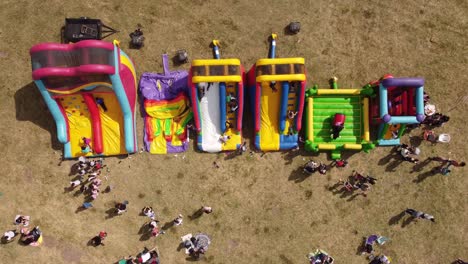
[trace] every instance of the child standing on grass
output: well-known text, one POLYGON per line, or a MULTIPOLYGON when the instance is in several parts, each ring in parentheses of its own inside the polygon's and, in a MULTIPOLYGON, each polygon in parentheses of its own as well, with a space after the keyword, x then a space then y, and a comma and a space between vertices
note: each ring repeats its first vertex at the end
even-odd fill
POLYGON ((183 219, 183 218, 182 214, 179 214, 178 217, 176 217, 173 221, 173 225, 178 226, 182 225, 183 219))

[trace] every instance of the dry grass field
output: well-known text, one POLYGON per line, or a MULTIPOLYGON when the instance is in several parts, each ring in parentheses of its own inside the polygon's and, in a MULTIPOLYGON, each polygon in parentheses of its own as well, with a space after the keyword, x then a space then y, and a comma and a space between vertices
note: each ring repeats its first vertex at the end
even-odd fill
MULTIPOLYGON (((455 168, 448 177, 439 175, 427 177, 433 163, 416 171, 410 163, 401 163, 392 156, 390 148, 379 147, 368 154, 360 153, 349 156, 350 167, 342 170, 332 169, 326 176, 314 175, 305 179, 298 168, 310 157, 324 161, 329 159, 324 152, 318 156, 305 152, 256 154, 227 159, 225 154, 199 153, 192 148, 185 154, 165 155, 134 154, 129 157, 112 157, 105 160, 110 169, 107 183, 116 186, 111 193, 101 195, 90 210, 76 213, 76 209, 83 201, 83 196, 63 191, 70 181, 69 171, 74 161, 61 161, 61 146, 56 139, 55 124, 31 78, 29 48, 38 42, 60 42, 59 31, 66 17, 86 16, 96 18, 121 31, 113 37, 122 41, 122 47, 134 61, 139 75, 147 71, 162 71, 161 54, 166 52, 171 55, 184 47, 192 58, 211 58, 210 40, 221 39, 221 57, 239 57, 247 70, 257 59, 268 56, 268 34, 279 33, 277 57, 301 56, 306 58, 309 87, 316 82, 325 88, 329 77, 338 75, 340 87, 358 87, 387 73, 397 76, 421 76, 426 78, 425 88, 440 111, 449 115, 451 121, 435 131, 452 134, 451 143, 433 145, 417 140, 422 130, 415 130, 402 141, 421 145, 421 158, 438 155, 460 160, 467 159, 466 135, 468 66, 468 4, 467 0, 363 1, 196 0, 166 1, 153 0, 117 1, 1 0, 0 5, 0 165, 0 230, 8 230, 16 213, 32 216, 32 225, 39 225, 45 234, 42 247, 24 247, 15 242, 0 246, 0 263, 115 263, 120 257, 138 253, 145 246, 158 246, 163 264, 187 263, 186 255, 177 249, 181 235, 203 231, 212 237, 212 245, 201 263, 307 264, 306 253, 321 247, 336 258, 336 263, 369 263, 357 253, 363 237, 375 233, 390 237, 391 241, 376 250, 391 257, 394 263, 407 264, 450 263, 458 257, 468 259, 468 204, 466 168, 455 168), (367 197, 344 197, 329 190, 339 179, 349 176, 353 169, 369 173, 380 179, 367 197), (185 217, 183 225, 169 230, 165 235, 147 240, 138 232, 147 219, 138 213, 144 205, 154 206, 163 224, 181 212, 185 217), (436 216, 436 223, 421 221, 409 224, 397 216, 407 207, 429 212, 436 216), (139 51, 127 48, 128 35, 138 23, 142 23, 147 45, 139 51), (107 219, 107 211, 118 201, 129 200, 129 211, 124 215, 107 219), (109 233, 105 247, 87 247, 87 241, 104 228, 109 233), (212 206, 215 213, 193 220, 187 218, 203 204, 212 206), (298 35, 287 36, 283 28, 291 21, 301 21, 302 29, 298 35), (219 170, 212 167, 213 160, 220 164, 219 170)), ((245 136, 251 138, 251 119, 247 118, 245 136)), ((138 132, 141 140, 143 121, 138 119, 138 132)), ((177 67, 171 64, 173 69, 189 69, 189 64, 177 67)))

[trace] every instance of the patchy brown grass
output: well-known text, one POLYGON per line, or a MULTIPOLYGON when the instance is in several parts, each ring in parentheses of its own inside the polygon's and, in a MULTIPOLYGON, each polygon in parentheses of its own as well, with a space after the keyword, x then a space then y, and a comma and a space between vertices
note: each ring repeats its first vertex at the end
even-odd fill
MULTIPOLYGON (((224 155, 202 154, 191 150, 183 156, 138 154, 126 158, 108 158, 109 182, 116 187, 111 193, 100 195, 92 210, 74 213, 84 198, 62 190, 68 185, 70 161, 60 162, 61 145, 57 143, 54 123, 31 80, 29 48, 38 42, 59 41, 59 30, 66 17, 86 16, 101 19, 107 24, 122 31, 114 37, 121 39, 123 48, 135 62, 139 74, 145 71, 162 71, 160 53, 174 54, 177 49, 186 48, 191 58, 211 58, 210 42, 214 37, 222 41, 221 56, 240 58, 247 70, 257 59, 267 55, 268 47, 267 36, 272 32, 279 32, 278 57, 301 56, 306 58, 309 82, 326 86, 329 76, 338 75, 340 87, 357 87, 386 73, 402 76, 424 76, 432 100, 443 113, 449 111, 451 121, 438 131, 452 134, 451 144, 431 146, 421 142, 422 158, 437 155, 466 160, 467 150, 465 138, 467 105, 458 99, 466 96, 468 31, 467 24, 468 5, 466 1, 362 1, 358 4, 347 1, 146 1, 20 1, 4 0, 0 5, 0 113, 1 121, 0 138, 3 154, 0 158, 1 192, 0 227, 7 231, 16 213, 32 215, 32 225, 39 225, 44 232, 44 245, 38 248, 22 247, 15 243, 1 246, 0 255, 1 262, 68 263, 111 263, 123 256, 137 253, 145 246, 158 245, 164 263, 185 263, 185 253, 177 251, 180 236, 190 232, 206 232, 212 236, 213 243, 203 263, 306 263, 305 254, 316 248, 322 248, 334 256, 338 263, 365 263, 364 257, 355 254, 363 236, 376 233, 390 237, 392 241, 378 250, 392 257, 395 263, 448 263, 458 257, 467 258, 467 204, 465 168, 456 169, 449 177, 437 176, 424 178, 431 165, 413 173, 411 164, 399 164, 389 159, 390 148, 378 148, 369 154, 352 154, 349 169, 331 171, 329 175, 301 179, 296 170, 312 154, 301 152, 296 156, 283 153, 269 153, 262 157, 258 154, 225 160, 224 155), (146 219, 138 214, 143 205, 153 205, 163 222, 170 221, 179 213, 189 216, 204 203, 214 207, 214 213, 194 220, 185 217, 183 225, 154 240, 140 241, 139 230, 146 219), (376 175, 380 180, 367 197, 342 197, 330 190, 337 180, 350 174, 353 168, 376 175), (411 223, 403 227, 404 219, 398 219, 398 214, 408 206, 433 213, 438 221, 411 223), (141 51, 129 50, 125 44, 138 22, 144 26, 146 45, 141 51), (129 211, 124 215, 106 219, 106 212, 115 201, 129 200, 129 211), (97 248, 87 246, 87 241, 103 228, 109 233, 106 246, 97 248), (285 36, 282 29, 291 21, 300 21, 303 29, 297 36, 285 36), (215 159, 220 165, 220 169, 212 169, 215 159)), ((142 133, 142 121, 138 119, 138 134, 142 133)), ((410 136, 417 136, 421 131, 414 131, 410 136)), ((326 155, 322 154, 318 158, 325 161, 326 155)), ((178 68, 188 69, 188 64, 178 68)))

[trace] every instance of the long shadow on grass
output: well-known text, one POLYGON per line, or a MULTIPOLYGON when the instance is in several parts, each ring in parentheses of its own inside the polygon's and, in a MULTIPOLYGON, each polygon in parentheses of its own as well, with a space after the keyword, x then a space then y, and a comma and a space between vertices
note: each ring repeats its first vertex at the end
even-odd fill
POLYGON ((111 208, 107 210, 106 211, 107 217, 106 215, 105 219, 110 219, 118 215, 117 212, 118 211, 114 208, 111 208))
MULTIPOLYGON (((405 215, 405 211, 403 211, 398 214, 394 216, 391 218, 390 219, 388 223, 390 225, 398 225, 402 218, 403 219, 405 215)), ((412 223, 415 219, 416 218, 410 217, 406 218, 405 218, 401 224, 402 229, 403 228, 407 226, 412 223)))
POLYGON ((410 173, 419 172, 424 168, 430 163, 431 163, 432 160, 428 158, 425 159, 425 160, 418 163, 414 165, 410 173))
POLYGON ((140 234, 141 235, 139 240, 142 241, 146 241, 150 239, 151 237, 151 233, 147 230, 149 230, 149 227, 147 223, 144 223, 140 228, 138 234, 140 234))
POLYGON ((170 222, 167 222, 163 225, 161 229, 165 231, 169 229, 174 226, 174 222, 172 221, 168 221, 170 222))
POLYGON ((418 183, 422 182, 423 181, 429 177, 436 175, 432 170, 430 171, 428 171, 418 175, 417 178, 413 180, 413 182, 418 183))
POLYGON ((340 195, 340 198, 344 199, 347 198, 346 200, 348 201, 352 201, 357 198, 360 194, 355 191, 356 190, 348 191, 343 187, 343 184, 338 182, 339 183, 336 183, 332 186, 327 189, 332 192, 333 195, 340 195))
POLYGON ((190 215, 187 217, 191 220, 194 220, 199 218, 203 215, 203 211, 201 207, 200 209, 199 209, 195 211, 190 215))
POLYGON ((289 165, 292 164, 292 163, 297 156, 306 156, 311 153, 307 153, 303 150, 299 150, 301 149, 297 150, 290 150, 285 153, 282 157, 286 160, 285 165, 289 165))
POLYGON ((404 217, 405 213, 404 209, 403 211, 396 215, 390 218, 389 222, 387 223, 390 225, 394 225, 398 224, 403 217, 404 217))
POLYGON ((382 166, 386 165, 385 171, 389 172, 393 172, 397 170, 396 169, 403 161, 400 154, 397 151, 397 147, 393 147, 388 155, 387 155, 379 160, 378 165, 382 166))
POLYGON ((54 150, 61 150, 62 146, 59 142, 57 138, 57 134, 56 127, 54 120, 51 115, 38 89, 35 84, 32 82, 18 89, 14 96, 16 112, 16 119, 19 121, 28 121, 33 123, 44 129, 50 133, 51 139, 51 145, 54 150))
POLYGON ((313 174, 306 173, 304 172, 302 167, 298 168, 296 168, 296 169, 292 171, 288 179, 290 181, 294 181, 295 183, 299 183, 304 181, 306 179, 312 175, 313 174))

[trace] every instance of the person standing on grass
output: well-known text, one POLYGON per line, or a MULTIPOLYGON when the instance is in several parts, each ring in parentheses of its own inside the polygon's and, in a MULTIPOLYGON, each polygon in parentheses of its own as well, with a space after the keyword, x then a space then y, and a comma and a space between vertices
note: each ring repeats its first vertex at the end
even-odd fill
POLYGON ((452 165, 450 166, 459 167, 463 167, 467 164, 464 162, 460 162, 453 160, 448 160, 449 166, 452 165))
POLYGON ((127 207, 128 201, 123 201, 122 203, 118 203, 115 205, 116 211, 117 209, 117 214, 120 215, 127 211, 127 207))
POLYGON ((173 220, 173 224, 174 226, 178 226, 182 225, 183 219, 183 218, 182 214, 179 214, 178 217, 177 217, 173 220))
POLYGON ((213 210, 212 211, 212 207, 206 206, 202 206, 201 211, 206 214, 211 214, 213 210))
POLYGON ((104 246, 105 244, 103 242, 107 236, 107 232, 103 231, 101 231, 97 236, 93 237, 91 241, 92 241, 92 244, 96 247, 101 245, 104 246))
POLYGON ((423 214, 423 212, 408 208, 408 209, 405 210, 405 213, 409 214, 412 217, 416 219, 422 218, 421 217, 423 214))
POLYGON ((78 179, 75 180, 70 182, 70 188, 71 190, 80 185, 81 185, 81 181, 78 179))
POLYGON ((325 164, 321 163, 320 164, 317 169, 320 174, 325 175, 327 171, 327 166, 325 164))
POLYGON ((348 165, 348 161, 347 161, 343 159, 337 159, 339 160, 334 160, 331 165, 332 166, 334 166, 338 168, 342 168, 347 166, 348 165))
POLYGON ((422 213, 424 214, 420 217, 423 219, 430 220, 430 221, 435 222, 435 220, 434 216, 431 215, 426 213, 422 213))
POLYGON ((413 217, 413 218, 418 219, 422 219, 429 220, 433 222, 435 222, 435 220, 434 216, 431 215, 423 212, 412 209, 406 209, 405 212, 413 217))
POLYGON ((242 155, 243 153, 247 151, 247 143, 245 140, 239 147, 237 151, 238 155, 242 155))

